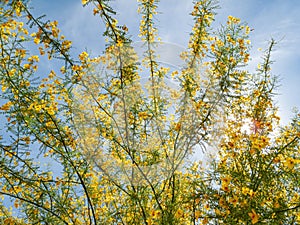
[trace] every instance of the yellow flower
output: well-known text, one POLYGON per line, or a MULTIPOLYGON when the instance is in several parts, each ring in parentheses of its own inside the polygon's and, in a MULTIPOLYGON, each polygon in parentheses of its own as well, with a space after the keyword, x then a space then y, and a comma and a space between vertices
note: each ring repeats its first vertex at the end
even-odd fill
POLYGON ((123 46, 123 42, 121 40, 117 40, 116 46, 118 47, 122 47, 123 46))
POLYGON ((222 208, 226 208, 226 202, 224 198, 222 196, 219 200, 219 204, 222 208))
POLYGON ((82 5, 86 5, 89 1, 90 0, 82 0, 82 5))
POLYGON ((181 127, 181 123, 179 122, 175 124, 175 126, 174 130, 178 132, 180 131, 181 127))
POLYGON ((88 53, 84 51, 85 52, 83 52, 79 55, 79 59, 82 61, 86 60, 88 57, 88 53))
POLYGON ((2 92, 5 92, 7 88, 7 86, 3 85, 2 88, 2 92))
POLYGON ((138 114, 139 118, 143 119, 147 119, 149 116, 147 112, 139 112, 138 114))
POLYGON ((23 139, 27 145, 30 144, 30 137, 26 136, 28 137, 24 137, 23 139))
POLYGON ((202 224, 205 224, 203 225, 208 224, 208 218, 204 218, 202 221, 202 224))
POLYGON ((280 208, 280 204, 276 201, 274 204, 274 207, 277 208, 275 209, 280 208))
POLYGON ((23 67, 25 69, 30 69, 30 64, 24 64, 23 67))
POLYGON ((201 211, 197 210, 195 212, 195 217, 196 219, 200 218, 201 214, 201 211))
POLYGON ((179 208, 176 212, 175 217, 178 218, 182 218, 184 215, 183 211, 180 209, 179 208))
POLYGON ((238 203, 238 197, 237 196, 233 196, 233 197, 229 199, 229 201, 235 208, 238 203))
POLYGON ((204 207, 205 210, 209 210, 210 208, 209 204, 205 204, 204 207))
POLYGON ((34 43, 37 44, 41 43, 40 42, 40 39, 37 37, 34 38, 34 43))
POLYGON ((62 46, 61 46, 63 51, 68 51, 70 48, 72 44, 72 42, 67 40, 66 40, 62 42, 62 46))
POLYGON ((253 212, 248 213, 248 214, 251 219, 252 224, 254 224, 258 222, 259 220, 259 216, 254 210, 253 208, 252 211, 253 212))
POLYGON ((221 178, 222 184, 227 185, 229 184, 232 178, 230 176, 226 176, 228 177, 221 178))
POLYGON ((160 217, 161 213, 159 210, 152 210, 150 214, 152 218, 156 219, 160 217))
POLYGON ((237 24, 240 23, 240 19, 232 16, 228 16, 228 21, 229 25, 231 23, 237 24))
POLYGON ((226 192, 230 191, 229 190, 229 185, 232 178, 230 176, 226 176, 228 177, 221 178, 222 184, 222 189, 226 192))
POLYGON ((250 188, 249 195, 251 197, 255 196, 255 192, 251 189, 250 188))
POLYGON ((28 61, 29 63, 38 62, 39 62, 39 57, 36 55, 34 55, 30 57, 29 56, 28 61))
POLYGON ((294 159, 289 157, 289 158, 286 159, 284 163, 284 166, 288 167, 289 169, 293 169, 293 168, 295 164, 295 160, 294 159))
POLYGON ((0 110, 4 110, 5 111, 9 110, 12 105, 12 103, 10 102, 8 102, 6 103, 0 107, 0 110))
POLYGON ((56 73, 52 70, 51 70, 48 76, 50 79, 54 78, 56 75, 56 73))

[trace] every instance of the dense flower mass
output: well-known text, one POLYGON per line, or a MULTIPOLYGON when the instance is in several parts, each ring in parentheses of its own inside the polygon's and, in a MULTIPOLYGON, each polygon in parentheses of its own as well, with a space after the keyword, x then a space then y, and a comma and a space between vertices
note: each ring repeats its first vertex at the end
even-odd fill
POLYGON ((278 78, 271 73, 271 53, 276 42, 271 40, 255 73, 250 74, 247 68, 250 58, 250 28, 238 18, 231 15, 219 30, 214 31, 212 27, 218 6, 215 0, 196 0, 190 14, 194 21, 187 48, 180 56, 184 65, 179 69, 169 68, 162 64, 157 53, 161 41, 158 35, 159 0, 138 0, 139 26, 138 36, 146 49, 140 60, 132 44, 132 36, 134 32, 117 20, 117 13, 113 8, 110 0, 82 0, 82 6, 92 6, 92 14, 100 18, 105 25, 103 34, 106 44, 105 51, 95 58, 86 49, 76 56, 73 52, 73 44, 61 32, 58 21, 52 21, 33 15, 27 1, 16 0, 0 2, 0 95, 1 126, 0 141, 0 219, 2 224, 146 224, 300 224, 299 166, 300 162, 300 114, 296 113, 288 125, 281 127, 273 97, 278 78), (211 157, 210 161, 190 161, 190 155, 199 151, 211 157), (177 84, 171 87, 167 80, 177 84), (213 149, 214 155, 207 149, 213 149))

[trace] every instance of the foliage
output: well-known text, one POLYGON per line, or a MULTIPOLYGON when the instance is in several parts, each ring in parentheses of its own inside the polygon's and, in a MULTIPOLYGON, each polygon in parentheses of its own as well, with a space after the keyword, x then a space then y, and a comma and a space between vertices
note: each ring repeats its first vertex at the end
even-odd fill
POLYGON ((272 40, 257 71, 252 75, 246 70, 250 57, 249 27, 237 18, 229 16, 227 22, 217 31, 212 30, 211 25, 214 19, 217 3, 212 0, 196 0, 191 15, 194 21, 187 50, 180 54, 185 66, 180 70, 171 70, 160 65, 156 51, 159 41, 155 20, 159 5, 159 0, 139 0, 140 28, 139 35, 146 49, 143 60, 139 64, 127 26, 119 26, 109 0, 82 0, 83 5, 94 5, 93 15, 100 17, 106 26, 104 34, 107 43, 104 54, 94 58, 84 51, 75 60, 72 53, 72 42, 66 39, 60 32, 57 21, 45 21, 43 17, 35 17, 27 6, 26 0, 1 1, 0 12, 0 37, 1 53, 0 76, 2 92, 1 113, 4 126, 0 146, 0 194, 2 198, 0 217, 3 224, 262 224, 300 224, 299 171, 300 114, 296 114, 293 120, 286 126, 280 128, 276 107, 273 101, 277 80, 271 72, 271 52, 276 42, 272 40), (216 154, 208 166, 200 161, 189 163, 189 156, 205 146, 214 146, 216 154), (52 71, 38 76, 43 65, 39 60, 46 60, 53 65, 52 71), (179 85, 171 88, 167 82, 170 78, 179 85), (50 162, 58 171, 52 172, 53 166, 44 166, 41 162, 50 162), (141 82, 141 76, 147 76, 148 83, 141 82), (12 201, 12 210, 9 206, 8 198, 12 201))

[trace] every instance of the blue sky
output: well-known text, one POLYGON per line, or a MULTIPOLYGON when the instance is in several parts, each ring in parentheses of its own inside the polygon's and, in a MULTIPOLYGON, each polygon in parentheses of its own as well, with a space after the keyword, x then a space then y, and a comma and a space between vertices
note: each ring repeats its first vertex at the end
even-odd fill
MULTIPOLYGON (((266 48, 269 40, 273 38, 279 42, 274 52, 272 58, 275 62, 272 68, 273 73, 280 76, 281 80, 281 85, 278 90, 279 96, 275 98, 280 109, 279 114, 282 118, 285 124, 291 115, 291 110, 294 106, 300 108, 300 86, 300 43, 300 0, 294 0, 220 0, 216 18, 215 27, 226 21, 228 15, 239 17, 242 21, 246 21, 250 27, 254 29, 250 37, 252 45, 252 60, 250 64, 249 71, 253 70, 259 62, 261 55, 257 48, 266 48)), ((101 54, 105 44, 100 32, 104 31, 104 26, 99 18, 92 15, 92 8, 88 7, 82 8, 80 0, 31 0, 31 5, 34 9, 33 11, 35 15, 46 14, 49 19, 55 19, 59 21, 59 26, 66 37, 74 42, 75 47, 74 52, 77 53, 86 49, 96 55, 101 54)), ((160 31, 159 35, 164 41, 181 46, 186 46, 191 28, 193 23, 189 14, 192 8, 192 0, 161 0, 159 11, 162 13, 157 16, 157 23, 160 31)), ((126 24, 133 35, 133 39, 137 42, 138 38, 134 35, 138 30, 138 20, 136 12, 137 6, 136 0, 114 0, 112 3, 117 11, 120 25, 126 24)))

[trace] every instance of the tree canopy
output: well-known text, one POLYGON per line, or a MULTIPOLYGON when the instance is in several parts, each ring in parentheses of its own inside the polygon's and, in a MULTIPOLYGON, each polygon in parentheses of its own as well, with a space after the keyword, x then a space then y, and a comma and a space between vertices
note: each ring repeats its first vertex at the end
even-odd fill
POLYGON ((300 114, 296 114, 287 126, 281 126, 274 99, 279 80, 271 71, 271 53, 277 41, 271 39, 262 56, 262 61, 255 72, 251 73, 246 69, 250 59, 250 26, 231 15, 218 30, 212 26, 219 3, 213 0, 195 0, 191 15, 194 22, 185 51, 181 52, 182 67, 176 69, 165 66, 159 59, 158 50, 163 42, 159 39, 156 19, 159 9, 159 0, 137 0, 140 25, 139 31, 132 31, 116 19, 116 13, 109 0, 82 0, 82 6, 93 5, 93 13, 104 25, 103 40, 107 42, 103 53, 96 53, 98 57, 91 57, 88 51, 82 51, 78 56, 74 55, 72 41, 62 34, 57 21, 49 21, 46 16, 34 15, 26 0, 3 0, 0 4, 0 81, 1 91, 0 110, 1 114, 0 159, 0 221, 4 224, 167 224, 300 224, 300 183, 299 164, 300 114), (138 55, 131 36, 138 32, 143 48, 142 56, 138 55), (211 158, 209 161, 191 160, 192 154, 201 154, 211 158))

